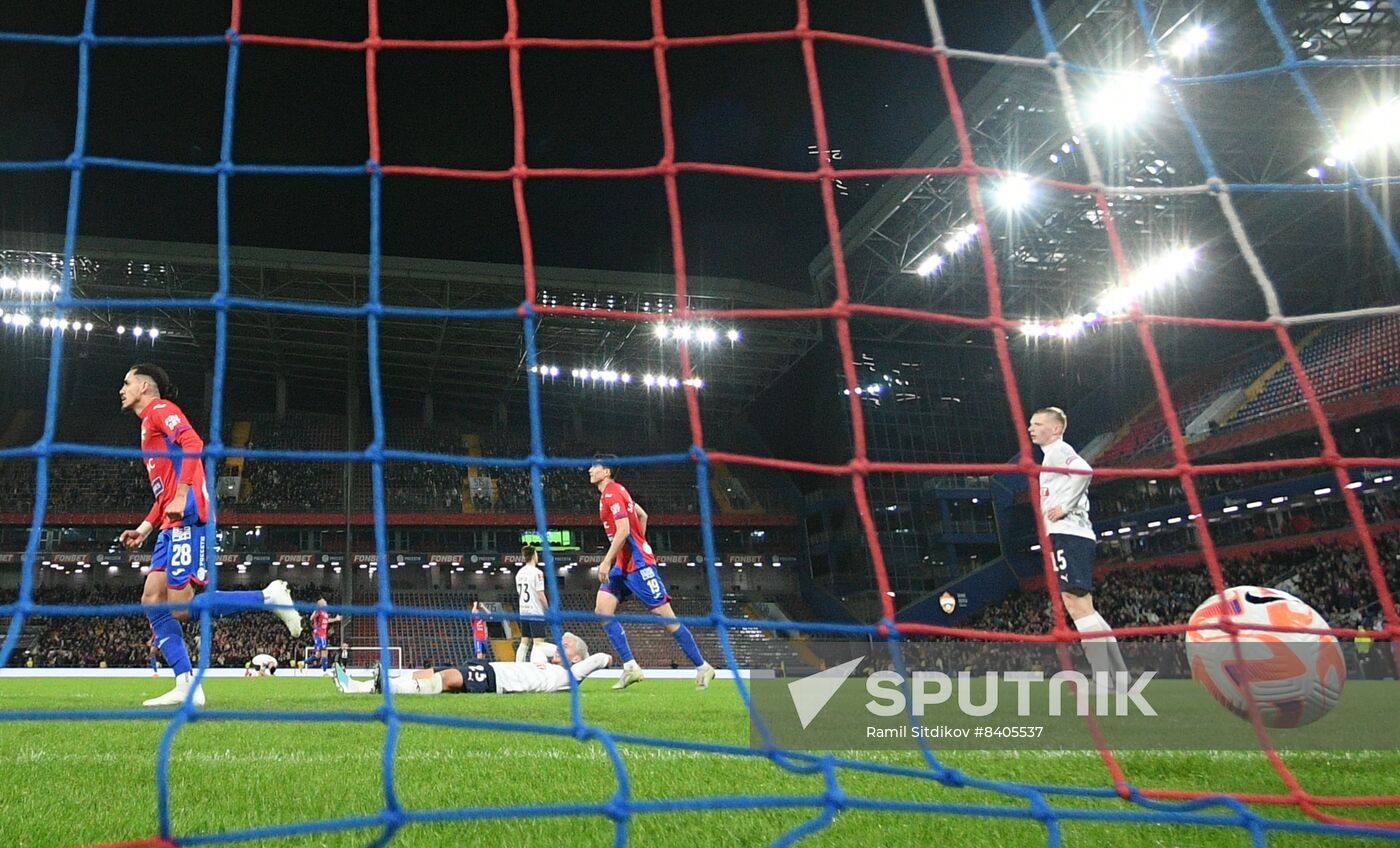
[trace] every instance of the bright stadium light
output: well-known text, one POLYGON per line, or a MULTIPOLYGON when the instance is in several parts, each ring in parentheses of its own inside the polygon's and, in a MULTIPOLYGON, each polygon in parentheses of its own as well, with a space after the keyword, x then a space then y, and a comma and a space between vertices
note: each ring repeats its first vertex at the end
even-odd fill
POLYGON ((681 341, 689 341, 691 337, 691 330, 689 327, 681 325, 673 329, 672 333, 672 337, 681 341))
POLYGON ((919 264, 916 269, 916 273, 920 276, 927 277, 932 275, 942 268, 946 260, 942 254, 936 253, 932 253, 919 264))
POLYGON ((632 382, 633 378, 631 374, 626 372, 622 372, 619 376, 620 381, 625 384, 629 384, 632 382))
POLYGON ((658 340, 665 340, 668 336, 668 328, 663 324, 658 323, 654 328, 653 332, 658 340))
POLYGON ((1125 287, 1111 288, 1101 296, 1097 305, 1096 311, 1106 316, 1114 316, 1125 314, 1131 306, 1133 299, 1132 295, 1125 287))
POLYGON ((151 327, 148 332, 149 337, 153 340, 159 336, 161 331, 155 327, 151 327))
POLYGON ((1209 30, 1205 26, 1197 25, 1184 32, 1174 41, 1170 51, 1172 55, 1180 59, 1184 59, 1196 53, 1210 41, 1211 35, 1209 30))
POLYGON ((739 330, 735 329, 729 329, 726 334, 727 339, 732 343, 738 342, 741 336, 739 330))
POLYGON ((1155 259, 1142 268, 1134 277, 1132 284, 1134 289, 1151 290, 1176 280, 1196 266, 1198 254, 1194 248, 1183 247, 1171 251, 1155 259))
POLYGON ((1355 161, 1370 153, 1387 147, 1400 141, 1400 97, 1372 109, 1348 124, 1341 141, 1328 159, 1344 161, 1355 161))
POLYGON ((1119 75, 1106 83, 1089 101, 1087 115, 1091 123, 1111 128, 1121 128, 1133 125, 1146 114, 1156 87, 1158 73, 1132 73, 1119 75))
POLYGON ((40 321, 41 328, 46 329, 50 328, 51 321, 49 317, 43 316, 40 321))
POLYGON ((8 292, 14 290, 18 284, 14 278, 7 276, 0 276, 0 291, 8 292))
POLYGON ((704 344, 712 344, 718 339, 718 332, 713 328, 708 326, 700 328, 696 331, 696 336, 697 340, 704 344))
MULTIPOLYGON (((996 189, 995 197, 998 206, 1009 211, 1017 211, 1028 205, 1032 198, 1033 189, 1031 181, 1023 175, 1013 175, 1004 179, 996 189)), ((959 246, 968 242, 961 241, 959 246)), ((966 234, 959 234, 966 238, 966 234)))
POLYGON ((643 375, 643 384, 647 387, 653 387, 656 383, 656 377, 649 373, 643 375))
POLYGON ((133 328, 132 333, 134 337, 139 338, 144 334, 143 328, 138 325, 133 328))
POLYGON ((92 322, 85 322, 83 328, 85 332, 90 332, 93 330, 94 326, 92 322))
POLYGON ((116 328, 117 335, 124 335, 126 331, 125 325, 118 325, 116 328))

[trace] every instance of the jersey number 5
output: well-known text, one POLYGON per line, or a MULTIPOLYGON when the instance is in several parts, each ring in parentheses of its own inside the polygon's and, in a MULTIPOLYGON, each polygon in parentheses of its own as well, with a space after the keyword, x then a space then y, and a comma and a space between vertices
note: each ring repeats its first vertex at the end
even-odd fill
POLYGON ((1058 573, 1067 570, 1067 563, 1064 549, 1057 549, 1055 552, 1055 569, 1058 573))

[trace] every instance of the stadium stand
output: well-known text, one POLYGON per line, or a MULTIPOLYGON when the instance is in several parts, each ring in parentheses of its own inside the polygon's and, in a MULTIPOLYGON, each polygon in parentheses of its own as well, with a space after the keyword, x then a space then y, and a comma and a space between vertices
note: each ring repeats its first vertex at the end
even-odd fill
MULTIPOLYGON (((1400 371, 1395 367, 1400 356, 1400 316, 1385 316, 1367 320, 1325 327, 1308 346, 1300 346, 1299 356, 1320 400, 1324 402, 1343 400, 1363 393, 1400 386, 1400 371)), ((1229 430, 1299 411, 1303 408, 1303 398, 1292 369, 1282 368, 1272 375, 1259 393, 1235 414, 1225 428, 1229 430)))
MULTIPOLYGON (((1187 434, 1190 442, 1208 435, 1229 433, 1304 410, 1296 378, 1276 346, 1272 344, 1234 358, 1209 371, 1195 373, 1173 383, 1171 390, 1183 428, 1218 400, 1225 399, 1236 405, 1219 412, 1220 425, 1204 434, 1187 434)), ((1300 359, 1325 407, 1370 393, 1400 388, 1400 317, 1384 316, 1365 320, 1329 325, 1304 335, 1297 343, 1300 359)), ((1100 465, 1140 459, 1169 449, 1170 439, 1160 407, 1154 399, 1116 433, 1113 440, 1097 458, 1100 465)))

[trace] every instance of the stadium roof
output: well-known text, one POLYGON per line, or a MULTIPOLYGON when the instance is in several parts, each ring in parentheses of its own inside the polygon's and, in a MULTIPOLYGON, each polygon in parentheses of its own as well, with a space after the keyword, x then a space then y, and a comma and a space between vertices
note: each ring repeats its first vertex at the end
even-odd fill
MULTIPOLYGON (((1087 129, 1108 184, 1146 190, 1114 194, 1109 201, 1132 268, 1184 247, 1196 250, 1194 268, 1143 306, 1154 313, 1256 319, 1266 317, 1263 299, 1233 240, 1215 197, 1207 194, 1152 195, 1152 189, 1202 185, 1207 177, 1182 121, 1164 97, 1149 86, 1120 101, 1096 102, 1113 77, 1072 68, 1069 77, 1082 112, 1092 116, 1097 106, 1144 114, 1111 131, 1106 120, 1087 129)), ((853 300, 983 317, 989 311, 982 265, 976 243, 966 243, 972 216, 964 177, 955 175, 891 178, 841 229, 853 300)), ((1245 231, 1278 289, 1285 314, 1352 309, 1400 301, 1400 276, 1373 224, 1348 192, 1235 192, 1245 231)), ((981 182, 1007 317, 1052 320, 1093 311, 1115 274, 1103 223, 1090 195, 1038 186, 1019 212, 996 208, 999 178, 983 177, 981 182)), ((1226 182, 1337 186, 1345 172, 1324 163, 1331 145, 1288 74, 1271 74, 1181 87, 1183 105, 1196 121, 1226 182)), ((1052 75, 1044 66, 992 64, 974 86, 959 91, 977 164, 1079 184, 1088 182, 1082 142, 1071 129, 1052 75)), ((1294 50, 1314 63, 1305 73, 1329 117, 1344 134, 1358 116, 1394 97, 1393 68, 1328 66, 1334 60, 1400 53, 1400 26, 1392 2, 1345 3, 1310 0, 1277 4, 1294 50)), ((1195 77, 1277 66, 1283 55, 1254 2, 1171 3, 1156 9, 1155 32, 1168 50, 1199 26, 1206 43, 1165 62, 1175 77, 1195 77)), ((1065 59, 1077 66, 1140 73, 1151 64, 1132 3, 1062 0, 1048 9, 1048 21, 1065 59)), ((957 326, 886 320, 856 323, 857 342, 991 347, 989 332, 957 326)), ((957 166, 961 159, 952 120, 946 120, 911 154, 904 167, 957 166)), ((1071 341, 1074 356, 1113 355, 1106 338, 1137 346, 1129 327, 1106 327, 1071 341)), ((1178 355, 1201 362, 1219 355, 1221 346, 1267 341, 1260 335, 1237 333, 1208 345, 1179 344, 1178 355)), ((835 288, 829 249, 809 265, 819 299, 831 299, 835 288)), ((1009 52, 1042 59, 1047 51, 1033 28, 1009 52)), ((1168 341, 1199 337, 1200 331, 1160 326, 1153 334, 1168 341)), ((1386 153, 1359 166, 1365 176, 1386 176, 1386 153)), ((1369 190, 1387 210, 1384 183, 1369 190)))
MULTIPOLYGON (((267 300, 274 309, 232 309, 228 325, 228 380, 262 382, 283 374, 294 392, 343 397, 351 364, 359 386, 365 385, 367 331, 363 320, 290 311, 304 304, 361 305, 367 301, 368 257, 361 255, 235 247, 231 249, 231 295, 267 300)), ((537 272, 540 303, 598 310, 598 317, 542 316, 538 328, 539 362, 561 370, 547 381, 541 398, 548 405, 573 407, 607 391, 609 403, 644 404, 650 393, 642 383, 646 374, 680 376, 676 342, 658 340, 653 323, 607 318, 610 309, 669 314, 675 308, 674 281, 670 275, 539 267, 537 272), (572 379, 573 368, 628 372, 631 385, 572 379)), ((482 320, 385 316, 381 322, 381 368, 386 401, 415 405, 432 393, 436 410, 494 408, 496 401, 523 402, 526 363, 521 319, 482 320)), ((161 300, 211 297, 218 287, 217 250, 210 245, 79 237, 74 292, 77 298, 161 300)), ((715 343, 690 345, 707 413, 729 413, 741 408, 819 341, 821 329, 815 321, 795 321, 715 324, 715 343)), ((386 305, 453 309, 514 308, 524 299, 521 266, 390 257, 382 259, 382 300, 386 305)), ((215 353, 214 311, 202 308, 75 309, 67 316, 95 326, 66 351, 130 362, 138 355, 130 329, 142 323, 160 328, 155 352, 164 359, 190 356, 207 368, 215 353)), ((742 280, 694 276, 689 278, 691 308, 802 306, 802 295, 742 280)), ((0 271, 15 280, 24 275, 56 281, 63 262, 61 237, 0 232, 0 271)), ((47 356, 46 334, 36 325, 47 293, 36 304, 28 333, 34 356, 47 356)), ((24 344, 8 326, 6 344, 24 344)))

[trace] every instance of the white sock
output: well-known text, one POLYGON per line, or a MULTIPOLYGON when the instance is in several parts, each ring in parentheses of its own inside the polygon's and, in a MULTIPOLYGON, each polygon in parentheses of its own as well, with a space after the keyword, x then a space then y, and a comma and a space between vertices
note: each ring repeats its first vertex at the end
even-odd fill
POLYGON ((418 678, 410 677, 390 678, 389 683, 390 689, 393 694, 431 695, 441 693, 443 689, 441 674, 435 674, 429 678, 418 678))
MULTIPOLYGON (((1112 680, 1115 672, 1127 670, 1115 637, 1111 635, 1082 639, 1085 653, 1095 674, 1102 672, 1112 680)), ((1073 619, 1073 623, 1080 632, 1106 631, 1111 628, 1101 615, 1096 611, 1081 618, 1073 619)))
POLYGON ((515 658, 515 662, 524 662, 528 661, 531 646, 529 638, 522 638, 517 648, 515 658))
POLYGON ((635 660, 626 661, 623 665, 623 668, 628 670, 641 671, 640 667, 635 660))

